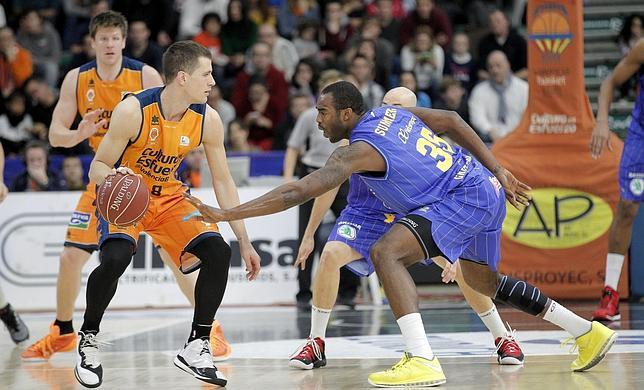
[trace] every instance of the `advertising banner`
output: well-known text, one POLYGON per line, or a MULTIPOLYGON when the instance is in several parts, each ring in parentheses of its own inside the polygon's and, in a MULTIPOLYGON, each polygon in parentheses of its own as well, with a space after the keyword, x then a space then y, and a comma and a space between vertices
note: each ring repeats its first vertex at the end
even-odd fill
MULTIPOLYGON (((519 212, 508 204, 508 214, 503 226, 501 271, 523 279, 537 286, 550 296, 558 298, 598 298, 603 285, 609 230, 619 195, 617 178, 619 161, 623 145, 613 133, 613 151, 604 150, 600 159, 592 160, 589 147, 594 120, 584 84, 583 13, 581 0, 548 1, 530 0, 528 4, 528 35, 529 103, 522 120, 513 133, 495 144, 492 149, 499 161, 519 178, 533 188, 533 200, 529 207, 519 212)), ((626 264, 619 284, 621 297, 628 296, 628 265, 626 264)))
MULTIPOLYGON (((87 225, 71 215, 81 194, 77 192, 61 192, 57 193, 12 193, 0 206, 0 283, 9 301, 16 307, 22 309, 55 309, 56 287, 59 260, 68 224, 81 228, 87 225)), ((227 222, 220 224, 221 233, 231 246, 233 253, 228 285, 223 305, 243 305, 293 303, 297 289, 297 272, 292 265, 297 252, 297 207, 275 215, 246 220, 249 236, 260 256, 262 269, 256 281, 248 282, 245 276, 245 268, 239 254, 239 246, 227 222)), ((146 235, 141 235, 136 253, 129 268, 120 280, 117 292, 110 307, 155 307, 184 306, 188 303, 176 284, 172 271, 164 265, 150 238, 146 235)), ((77 309, 85 306, 84 286, 90 272, 99 264, 96 252, 83 270, 82 289, 77 302, 77 309)), ((239 188, 241 201, 253 199, 272 188, 239 188)), ((196 189, 191 192, 209 204, 216 204, 212 189, 196 189)))

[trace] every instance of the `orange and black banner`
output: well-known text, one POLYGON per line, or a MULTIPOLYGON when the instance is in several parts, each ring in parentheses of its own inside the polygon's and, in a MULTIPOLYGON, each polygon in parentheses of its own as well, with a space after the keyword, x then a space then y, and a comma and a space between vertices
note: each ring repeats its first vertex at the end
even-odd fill
MULTIPOLYGON (((622 142, 612 134, 613 152, 605 150, 599 160, 591 159, 589 146, 594 120, 584 84, 583 0, 556 1, 530 0, 528 4, 528 35, 529 103, 522 119, 514 132, 494 145, 493 150, 499 161, 520 179, 532 187, 533 200, 529 207, 518 211, 508 204, 508 213, 503 226, 501 271, 523 279, 537 286, 550 296, 558 298, 597 298, 603 285, 609 230, 619 195, 617 178, 622 142)), ((628 264, 624 264, 620 286, 620 296, 628 296, 628 264)))

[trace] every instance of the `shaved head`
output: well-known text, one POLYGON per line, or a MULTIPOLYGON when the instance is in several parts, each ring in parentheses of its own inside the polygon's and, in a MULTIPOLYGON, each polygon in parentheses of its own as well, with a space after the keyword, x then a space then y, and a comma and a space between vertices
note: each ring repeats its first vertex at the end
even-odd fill
POLYGON ((415 107, 417 103, 417 98, 413 91, 405 87, 397 87, 390 90, 384 95, 382 104, 387 105, 405 107, 415 107))

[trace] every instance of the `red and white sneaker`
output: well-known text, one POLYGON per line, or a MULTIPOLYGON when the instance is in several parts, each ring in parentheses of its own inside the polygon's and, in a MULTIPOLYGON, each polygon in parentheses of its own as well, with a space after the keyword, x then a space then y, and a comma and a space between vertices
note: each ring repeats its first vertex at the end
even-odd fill
POLYGON ((515 337, 515 331, 510 329, 505 336, 496 338, 495 343, 496 346, 497 360, 500 365, 522 365, 524 362, 524 355, 515 337))
POLYGON ((318 337, 312 339, 309 337, 305 343, 297 349, 293 355, 290 356, 289 365, 291 367, 308 370, 315 368, 324 367, 326 364, 326 359, 324 351, 325 349, 325 344, 324 340, 318 337))
POLYGON ((605 286, 602 292, 602 296, 599 307, 594 311, 592 316, 592 320, 597 321, 603 321, 607 322, 620 320, 621 316, 619 312, 619 296, 618 292, 609 286, 605 286))

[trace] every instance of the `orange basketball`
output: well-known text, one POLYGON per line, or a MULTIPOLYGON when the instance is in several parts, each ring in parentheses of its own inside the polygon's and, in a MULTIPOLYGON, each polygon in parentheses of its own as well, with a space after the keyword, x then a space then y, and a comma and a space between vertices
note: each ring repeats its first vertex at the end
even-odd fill
POLYGON ((136 175, 118 173, 107 177, 101 186, 97 189, 96 200, 97 207, 102 217, 110 223, 115 225, 124 227, 134 224, 142 218, 147 210, 150 200, 150 195, 147 187, 140 177, 136 175))

